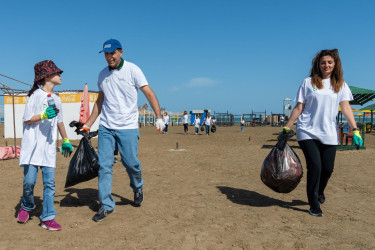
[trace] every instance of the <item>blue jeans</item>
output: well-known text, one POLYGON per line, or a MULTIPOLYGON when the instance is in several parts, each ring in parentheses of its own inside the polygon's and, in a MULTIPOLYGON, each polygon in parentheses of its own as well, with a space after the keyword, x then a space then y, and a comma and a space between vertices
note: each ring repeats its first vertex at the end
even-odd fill
POLYGON ((241 132, 244 132, 244 126, 245 125, 241 124, 241 132))
MULTIPOLYGON (((39 218, 43 221, 46 221, 54 219, 56 215, 56 212, 54 208, 55 182, 55 168, 49 167, 45 167, 41 166, 43 182, 43 207, 42 214, 39 218)), ((21 207, 26 211, 30 211, 35 208, 34 197, 33 193, 37 178, 38 172, 38 166, 32 165, 23 165, 24 169, 23 190, 23 194, 21 202, 21 207)))
POLYGON ((115 202, 111 194, 112 190, 113 169, 115 144, 117 143, 123 165, 124 165, 130 179, 130 185, 134 192, 139 191, 143 186, 143 180, 141 170, 141 164, 137 158, 138 152, 139 129, 121 129, 123 130, 109 129, 101 125, 99 126, 98 143, 98 155, 100 168, 99 169, 98 183, 99 193, 99 201, 105 210, 113 210, 115 206, 115 202))
POLYGON ((199 132, 199 127, 195 127, 195 133, 198 134, 199 132))
POLYGON ((209 135, 210 129, 210 125, 206 125, 205 123, 205 127, 206 135, 209 135))

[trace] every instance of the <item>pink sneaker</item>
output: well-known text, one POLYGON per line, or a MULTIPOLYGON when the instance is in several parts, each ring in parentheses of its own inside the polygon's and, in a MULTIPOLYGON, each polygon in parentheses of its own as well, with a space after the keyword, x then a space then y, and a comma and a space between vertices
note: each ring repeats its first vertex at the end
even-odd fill
POLYGON ((29 212, 25 210, 22 207, 19 211, 17 216, 18 222, 22 223, 26 223, 28 221, 29 217, 29 212))
POLYGON ((53 231, 59 231, 63 228, 54 220, 51 220, 47 221, 42 221, 41 226, 42 228, 53 231))

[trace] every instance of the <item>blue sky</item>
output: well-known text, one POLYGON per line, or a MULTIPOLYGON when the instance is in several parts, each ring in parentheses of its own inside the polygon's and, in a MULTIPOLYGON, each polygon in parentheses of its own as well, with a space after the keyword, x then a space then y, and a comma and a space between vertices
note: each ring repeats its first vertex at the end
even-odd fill
MULTIPOLYGON (((97 77, 101 69, 106 66, 103 54, 99 54, 104 41, 110 38, 118 39, 124 47, 124 59, 137 64, 143 71, 151 87, 155 91, 161 106, 170 111, 179 112, 183 110, 201 109, 238 114, 255 112, 282 113, 283 98, 293 99, 302 80, 309 75, 312 59, 320 49, 338 48, 343 65, 345 81, 350 85, 375 90, 373 77, 375 52, 375 1, 280 1, 273 0, 255 1, 222 1, 218 0, 160 1, 153 0, 127 1, 39 1, 2 1, 0 20, 0 73, 32 84, 34 76, 33 67, 36 62, 51 58, 64 72, 62 76, 63 84, 55 90, 82 89, 87 82, 90 90, 97 90, 97 77)), ((29 87, 0 76, 0 81, 14 88, 29 89, 29 87)), ((147 101, 139 91, 139 106, 147 101)))

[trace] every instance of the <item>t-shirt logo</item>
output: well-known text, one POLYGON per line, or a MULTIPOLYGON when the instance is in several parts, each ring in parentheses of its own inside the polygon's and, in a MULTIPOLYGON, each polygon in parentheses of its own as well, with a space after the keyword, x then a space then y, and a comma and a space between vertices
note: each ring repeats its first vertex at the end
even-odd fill
POLYGON ((105 82, 108 83, 109 81, 108 77, 107 79, 106 77, 105 82))
POLYGON ((315 86, 313 89, 313 91, 317 91, 318 90, 315 86))

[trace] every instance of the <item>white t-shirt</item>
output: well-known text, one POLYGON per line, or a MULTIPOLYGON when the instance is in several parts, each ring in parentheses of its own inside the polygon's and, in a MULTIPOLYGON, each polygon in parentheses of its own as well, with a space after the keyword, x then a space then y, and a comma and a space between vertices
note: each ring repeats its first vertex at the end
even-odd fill
POLYGON ((169 123, 169 116, 167 115, 168 116, 163 116, 163 120, 166 125, 170 124, 169 123))
POLYGON ((148 83, 143 73, 138 66, 130 62, 124 61, 123 67, 120 69, 109 70, 108 66, 101 71, 98 78, 98 85, 99 91, 103 91, 104 95, 104 99, 101 114, 100 124, 110 129, 138 129, 138 119, 139 115, 137 103, 138 93, 138 88, 148 85, 148 83))
POLYGON ((335 93, 331 86, 330 79, 324 79, 323 82, 324 87, 322 89, 318 89, 312 86, 311 79, 310 77, 304 80, 298 90, 295 102, 300 102, 305 105, 302 114, 299 116, 297 124, 297 139, 298 141, 310 139, 318 139, 321 143, 329 145, 336 145, 339 143, 338 139, 338 135, 336 117, 338 114, 339 106, 340 102, 353 100, 353 97, 349 87, 345 81, 339 93, 335 93))
POLYGON ((188 122, 188 115, 186 114, 182 116, 182 122, 183 124, 187 124, 188 122))
POLYGON ((285 120, 284 116, 280 116, 280 122, 284 122, 285 120))
POLYGON ((206 125, 210 126, 211 124, 211 117, 206 117, 205 120, 205 125, 206 125))
MULTIPOLYGON (((56 167, 56 151, 57 129, 57 123, 63 122, 61 99, 56 94, 52 94, 56 106, 59 110, 57 116, 51 119, 47 119, 31 124, 23 124, 23 136, 22 138, 19 165, 31 165, 50 167, 56 167)), ((28 121, 35 115, 41 114, 48 106, 47 101, 47 93, 40 89, 37 89, 28 99, 25 109, 23 118, 23 122, 28 121)))
POLYGON ((199 128, 200 122, 200 118, 195 118, 194 123, 195 127, 199 128))

